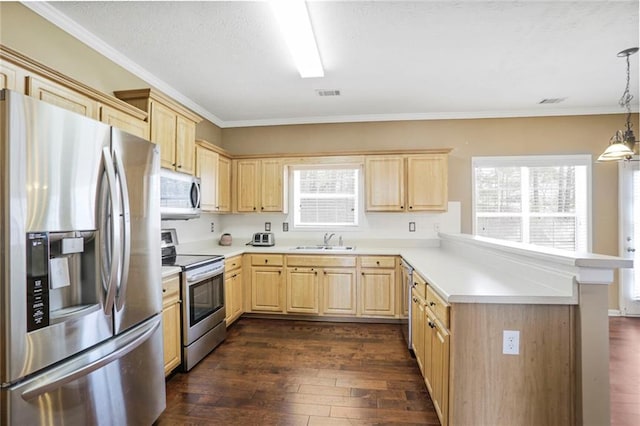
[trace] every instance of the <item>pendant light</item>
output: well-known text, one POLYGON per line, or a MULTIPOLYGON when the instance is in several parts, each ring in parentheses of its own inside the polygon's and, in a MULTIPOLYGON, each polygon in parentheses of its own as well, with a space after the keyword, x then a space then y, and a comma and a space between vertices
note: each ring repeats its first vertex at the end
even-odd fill
POLYGON ((635 54, 640 49, 637 47, 626 49, 618 53, 617 56, 626 58, 626 85, 625 90, 619 101, 619 105, 626 109, 627 114, 626 119, 626 126, 625 130, 617 130, 614 135, 610 140, 609 145, 603 153, 599 157, 597 161, 600 162, 626 160, 631 160, 634 155, 638 155, 638 151, 640 144, 636 140, 632 129, 631 118, 631 102, 633 98, 629 90, 630 78, 630 63, 629 56, 635 54))

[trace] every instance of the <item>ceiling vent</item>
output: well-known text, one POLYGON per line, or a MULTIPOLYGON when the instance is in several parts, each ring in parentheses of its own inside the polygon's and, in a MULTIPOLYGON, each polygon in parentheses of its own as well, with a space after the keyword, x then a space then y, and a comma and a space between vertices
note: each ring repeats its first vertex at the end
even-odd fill
POLYGON ((564 98, 547 98, 543 99, 538 103, 541 104, 556 104, 564 101, 565 99, 566 101, 566 97, 562 97, 564 98))
POLYGON ((331 90, 319 89, 315 91, 317 95, 322 97, 329 96, 340 96, 340 90, 331 90))

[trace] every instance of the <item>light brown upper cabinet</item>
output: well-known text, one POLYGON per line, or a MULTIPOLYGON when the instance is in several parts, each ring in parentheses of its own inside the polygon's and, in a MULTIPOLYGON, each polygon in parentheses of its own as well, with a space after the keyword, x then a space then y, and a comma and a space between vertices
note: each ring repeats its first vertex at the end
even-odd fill
POLYGON ((134 135, 149 140, 149 126, 146 121, 133 117, 117 109, 104 105, 102 105, 100 109, 100 120, 105 123, 123 130, 134 135))
POLYGON ((204 211, 219 212, 231 212, 230 191, 231 169, 231 160, 215 151, 206 141, 198 140, 196 147, 196 174, 201 180, 201 207, 204 211))
POLYGON ((284 199, 285 189, 285 182, 283 161, 280 159, 245 159, 241 160, 235 160, 236 180, 236 212, 286 212, 284 199))
POLYGON ((161 152, 161 166, 170 169, 189 174, 195 174, 195 132, 196 124, 200 122, 202 118, 164 95, 152 89, 143 89, 120 91, 113 92, 116 97, 148 113, 148 117, 150 129, 150 140, 160 146, 161 152))
POLYGON ((26 94, 37 99, 97 120, 99 117, 99 105, 97 101, 83 94, 65 87, 57 83, 44 78, 29 76, 26 79, 26 94))
POLYGON ((367 156, 365 160, 366 206, 366 211, 396 212, 427 211, 446 211, 448 199, 448 157, 446 153, 431 154, 399 155, 375 155, 367 156))

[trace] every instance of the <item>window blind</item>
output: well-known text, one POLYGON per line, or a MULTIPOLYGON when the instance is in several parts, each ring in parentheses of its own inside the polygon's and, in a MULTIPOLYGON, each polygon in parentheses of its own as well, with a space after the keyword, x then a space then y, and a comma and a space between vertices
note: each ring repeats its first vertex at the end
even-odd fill
POLYGON ((473 180, 474 233, 478 235, 518 242, 522 242, 575 251, 589 251, 589 208, 590 156, 534 156, 532 157, 476 157, 472 160, 473 166, 473 180))
POLYGON ((297 169, 293 171, 294 191, 294 226, 311 226, 315 227, 338 226, 353 226, 358 224, 358 168, 353 167, 349 168, 313 168, 297 169))

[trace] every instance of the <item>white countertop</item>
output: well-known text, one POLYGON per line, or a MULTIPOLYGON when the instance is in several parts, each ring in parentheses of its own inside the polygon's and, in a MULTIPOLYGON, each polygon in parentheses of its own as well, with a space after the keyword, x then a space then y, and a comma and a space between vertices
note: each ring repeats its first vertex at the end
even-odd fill
POLYGON ((222 255, 227 258, 248 253, 314 254, 331 255, 401 255, 448 303, 504 303, 527 304, 578 304, 577 279, 581 269, 599 269, 613 274, 612 269, 632 266, 632 260, 589 253, 576 253, 519 244, 498 242, 494 240, 460 234, 440 234, 441 239, 404 241, 366 240, 355 242, 355 250, 330 252, 319 250, 295 250, 294 246, 305 245, 299 242, 283 241, 272 247, 257 247, 235 244, 231 246, 220 246, 215 239, 178 245, 178 252, 182 254, 201 254, 222 255))

